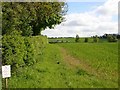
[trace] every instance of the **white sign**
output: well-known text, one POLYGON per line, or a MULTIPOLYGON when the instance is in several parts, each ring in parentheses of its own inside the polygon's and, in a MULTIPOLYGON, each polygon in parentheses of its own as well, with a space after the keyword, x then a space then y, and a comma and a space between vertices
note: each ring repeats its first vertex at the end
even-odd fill
POLYGON ((2 66, 2 77, 4 78, 11 77, 11 70, 10 65, 4 65, 6 66, 2 66))

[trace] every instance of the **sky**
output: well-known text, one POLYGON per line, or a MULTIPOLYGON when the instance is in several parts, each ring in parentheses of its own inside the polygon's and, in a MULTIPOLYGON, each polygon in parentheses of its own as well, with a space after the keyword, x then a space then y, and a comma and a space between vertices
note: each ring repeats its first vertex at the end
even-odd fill
POLYGON ((100 36, 106 33, 109 34, 117 34, 118 32, 118 3, 120 0, 102 0, 98 2, 95 0, 89 0, 89 3, 88 0, 84 1, 80 0, 79 2, 75 0, 77 2, 73 2, 72 0, 68 2, 67 1, 68 7, 68 11, 66 15, 64 16, 66 21, 61 23, 60 25, 56 25, 54 29, 50 29, 48 28, 43 31, 42 32, 43 35, 47 35, 49 37, 75 37, 77 33, 80 37, 90 37, 96 35, 100 36))

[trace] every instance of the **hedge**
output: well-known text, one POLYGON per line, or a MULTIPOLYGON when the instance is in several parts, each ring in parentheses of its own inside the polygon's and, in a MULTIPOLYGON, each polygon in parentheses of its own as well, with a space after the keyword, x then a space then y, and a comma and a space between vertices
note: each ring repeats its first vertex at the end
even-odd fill
MULTIPOLYGON (((10 35, 4 35, 2 38, 2 61, 3 65, 11 65, 13 72, 15 68, 16 69, 20 67, 32 65, 37 62, 36 56, 41 54, 43 49, 44 49, 46 44, 47 44, 48 40, 47 42, 47 37, 45 36, 38 36, 24 37, 19 34, 14 34, 10 35)), ((17 33, 16 31, 15 33, 17 33)))

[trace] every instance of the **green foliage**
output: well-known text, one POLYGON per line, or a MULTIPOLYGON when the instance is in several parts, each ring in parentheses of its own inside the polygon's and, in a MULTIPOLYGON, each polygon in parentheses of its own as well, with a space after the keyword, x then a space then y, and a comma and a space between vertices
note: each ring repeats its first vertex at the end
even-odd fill
POLYGON ((45 46, 45 45, 47 42, 47 37, 43 36, 31 37, 24 37, 20 35, 21 33, 22 32, 17 32, 16 30, 12 32, 11 31, 10 35, 3 35, 2 42, 2 50, 3 54, 2 52, 3 59, 2 57, 3 63, 4 64, 8 64, 12 66, 12 68, 13 72, 15 68, 16 69, 20 67, 32 65, 37 62, 35 57, 38 55, 39 55, 40 52, 42 52, 42 50, 45 46))
POLYGON ((84 42, 88 42, 88 38, 85 38, 84 42))
POLYGON ((29 36, 33 35, 35 36, 41 34, 41 31, 48 27, 51 28, 55 28, 53 27, 57 24, 59 24, 64 20, 63 15, 65 15, 67 9, 66 4, 63 2, 59 2, 55 1, 57 2, 2 2, 2 26, 3 32, 1 33, 6 34, 10 35, 9 34, 10 32, 14 30, 20 30, 22 31, 22 35, 25 36, 29 36), (62 8, 66 8, 66 9, 62 9, 62 8))
POLYGON ((75 42, 79 42, 79 35, 76 35, 75 42))
MULTIPOLYGON (((39 55, 43 54, 43 49, 44 51, 45 46, 48 42, 47 41, 47 37, 45 36, 34 36, 29 38, 31 43, 34 47, 33 54, 34 52, 35 58, 34 56, 35 60, 38 54, 39 55)), ((35 62, 38 62, 36 59, 35 62)))
POLYGON ((15 31, 10 34, 14 34, 12 35, 4 35, 2 39, 2 48, 3 46, 2 51, 3 52, 2 55, 3 64, 10 64, 12 67, 13 70, 13 67, 17 68, 21 66, 24 66, 25 64, 23 58, 24 60, 25 49, 26 47, 24 43, 24 37, 23 37, 17 32, 15 31))
POLYGON ((107 38, 108 42, 117 42, 117 37, 112 35, 107 35, 107 38))
POLYGON ((97 35, 93 37, 93 42, 99 42, 99 39, 97 35))
POLYGON ((26 47, 25 50, 25 54, 24 61, 26 65, 33 65, 36 61, 35 60, 34 47, 31 41, 31 38, 29 37, 25 37, 24 42, 26 47))

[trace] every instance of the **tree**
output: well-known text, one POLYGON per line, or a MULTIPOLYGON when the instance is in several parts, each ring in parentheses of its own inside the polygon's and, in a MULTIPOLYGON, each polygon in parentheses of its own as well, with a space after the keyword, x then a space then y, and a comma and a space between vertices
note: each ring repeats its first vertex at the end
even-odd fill
POLYGON ((79 42, 79 35, 76 35, 75 42, 79 42))
POLYGON ((117 37, 113 35, 109 34, 108 33, 107 38, 108 42, 117 42, 117 37))
POLYGON ((93 42, 98 42, 99 40, 98 36, 97 35, 93 37, 93 42))
POLYGON ((88 38, 85 38, 84 42, 88 42, 88 38))
POLYGON ((64 21, 64 17, 62 17, 66 14, 67 10, 67 4, 63 2, 3 2, 2 5, 2 24, 3 28, 2 26, 3 31, 2 34, 8 34, 12 31, 15 30, 22 31, 22 35, 25 36, 36 35, 40 35, 42 30, 43 30, 48 27, 49 28, 54 28, 55 26, 55 25, 59 24, 64 21))

